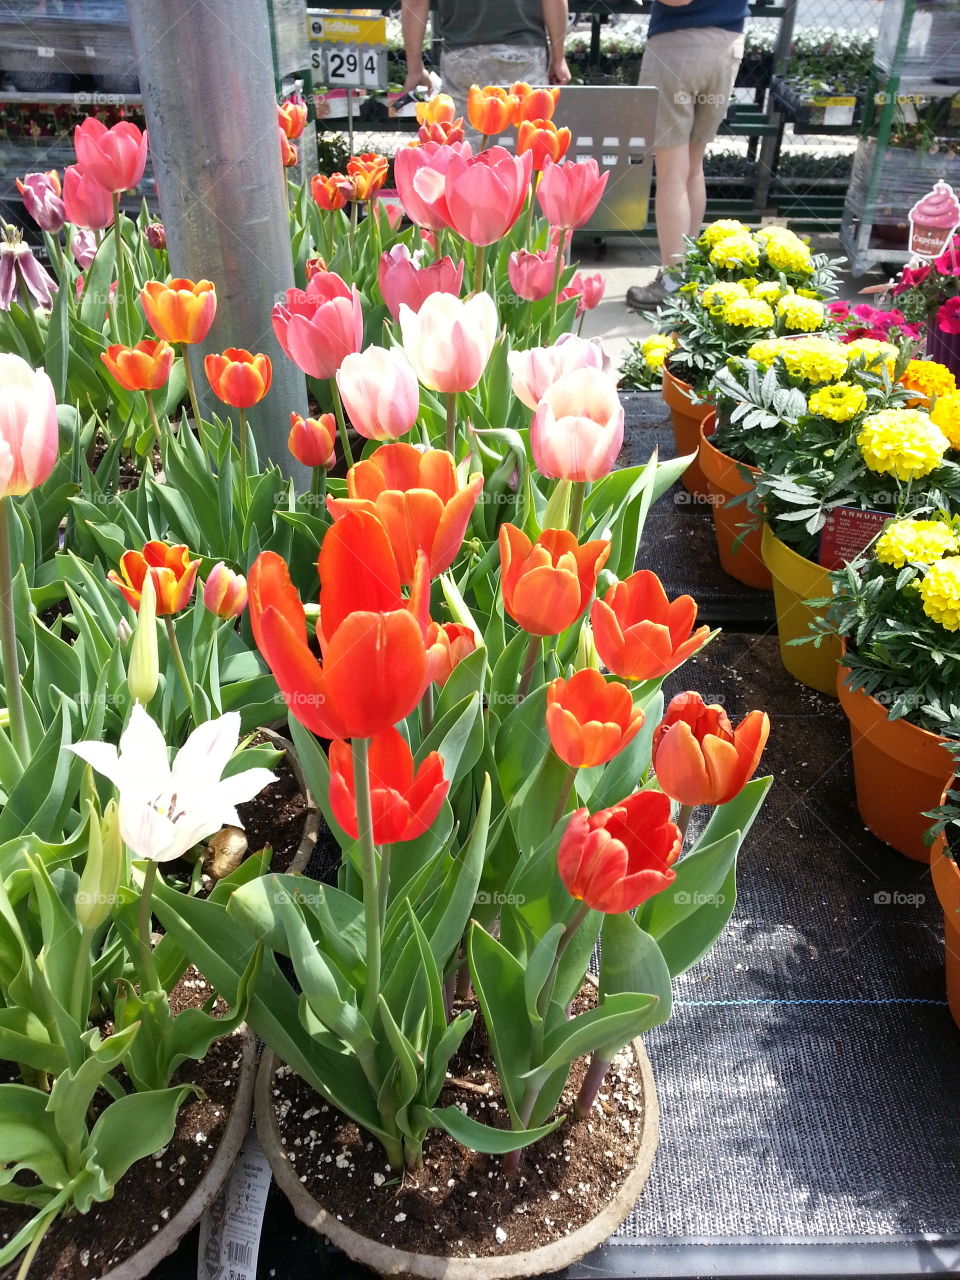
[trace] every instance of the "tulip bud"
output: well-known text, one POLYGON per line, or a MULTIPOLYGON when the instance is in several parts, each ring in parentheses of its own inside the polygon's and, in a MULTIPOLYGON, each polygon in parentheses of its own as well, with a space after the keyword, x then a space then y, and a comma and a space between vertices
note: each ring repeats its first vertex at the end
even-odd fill
POLYGON ((152 572, 148 571, 144 577, 136 626, 134 632, 128 668, 127 682, 130 693, 134 700, 146 706, 155 694, 159 683, 159 660, 156 621, 156 591, 152 572))
POLYGON ((586 620, 581 626, 579 634, 575 660, 575 665, 578 670, 591 668, 598 671, 602 671, 602 664, 595 644, 592 626, 586 620))
POLYGON ((145 235, 148 243, 153 250, 162 250, 166 249, 166 240, 164 224, 159 222, 148 225, 145 229, 145 235))
POLYGON ((125 618, 121 618, 117 624, 116 635, 118 641, 124 646, 129 642, 133 635, 133 630, 128 622, 125 618))
POLYGON ((90 823, 87 855, 76 896, 76 915, 83 932, 93 932, 108 919, 117 896, 123 863, 123 849, 120 832, 117 800, 111 800, 107 805, 102 816, 98 816, 95 807, 88 801, 90 823))

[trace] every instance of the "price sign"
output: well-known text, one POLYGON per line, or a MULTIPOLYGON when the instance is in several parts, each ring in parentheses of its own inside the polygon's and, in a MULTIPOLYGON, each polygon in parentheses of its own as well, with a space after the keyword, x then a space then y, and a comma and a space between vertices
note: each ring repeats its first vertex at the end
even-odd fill
POLYGON ((311 67, 319 80, 329 88, 385 89, 388 83, 387 72, 386 21, 382 16, 374 17, 349 11, 331 11, 309 10, 307 17, 308 38, 311 44, 311 67))

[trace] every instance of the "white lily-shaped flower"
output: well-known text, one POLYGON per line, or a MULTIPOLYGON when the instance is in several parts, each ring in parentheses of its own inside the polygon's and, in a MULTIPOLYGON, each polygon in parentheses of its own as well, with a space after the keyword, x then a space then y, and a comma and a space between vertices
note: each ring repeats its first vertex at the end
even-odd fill
POLYGON ((233 711, 196 728, 169 765, 167 747, 160 729, 141 704, 136 704, 118 746, 94 741, 75 743, 70 749, 114 783, 119 793, 119 820, 121 836, 136 857, 162 862, 174 860, 226 825, 242 827, 235 806, 251 799, 277 778, 267 769, 254 767, 223 780, 222 774, 239 741, 240 715, 233 711))

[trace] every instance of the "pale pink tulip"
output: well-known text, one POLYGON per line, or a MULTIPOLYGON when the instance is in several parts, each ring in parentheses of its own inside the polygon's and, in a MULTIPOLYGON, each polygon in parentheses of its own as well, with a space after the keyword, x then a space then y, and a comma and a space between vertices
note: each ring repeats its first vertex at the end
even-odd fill
POLYGON ((514 392, 524 405, 535 410, 546 388, 556 382, 567 373, 579 368, 587 367, 606 371, 609 367, 609 361, 599 343, 570 334, 564 334, 551 346, 508 353, 508 362, 512 377, 511 385, 514 392))
POLYGON ((80 269, 84 270, 93 262, 97 251, 97 242, 93 231, 75 226, 70 241, 70 251, 80 269))
POLYGON ((582 162, 557 164, 549 161, 543 171, 537 187, 537 198, 545 217, 553 226, 568 229, 581 227, 589 220, 599 203, 609 178, 609 170, 601 175, 596 160, 592 157, 582 162))
POLYGON ((468 390, 476 386, 488 362, 497 336, 498 322, 496 304, 489 294, 480 292, 463 301, 450 294, 436 293, 426 298, 418 313, 401 303, 399 320, 404 349, 421 383, 430 389, 447 393, 468 390))
POLYGON ((57 457, 59 441, 56 398, 52 382, 43 370, 34 370, 19 356, 12 354, 0 354, 0 498, 26 494, 46 480, 52 471, 57 457))
POLYGON ((276 338, 287 355, 306 375, 324 379, 333 377, 346 355, 360 350, 363 336, 363 319, 359 293, 356 286, 348 286, 337 273, 320 271, 311 278, 305 290, 293 289, 287 291, 285 302, 274 305, 271 317, 276 338))
POLYGON ((453 155, 447 167, 445 181, 445 196, 450 226, 467 241, 478 246, 488 245, 503 238, 513 226, 522 211, 530 185, 533 157, 532 152, 526 152, 518 157, 496 145, 472 157, 453 155))
POLYGON ((557 250, 554 248, 546 251, 530 252, 521 249, 510 254, 508 261, 508 276, 514 292, 521 298, 532 301, 538 301, 550 295, 554 287, 557 250))
POLYGON ((416 373, 401 348, 386 348, 371 345, 362 352, 346 355, 336 375, 337 385, 345 408, 353 425, 362 436, 374 440, 395 439, 405 434, 415 425, 419 412, 419 387, 416 373))
POLYGON ((63 202, 67 220, 77 226, 91 230, 101 230, 111 226, 113 222, 113 205, 111 192, 77 166, 70 166, 64 171, 63 188, 63 202))
POLYGON ((467 142, 451 145, 428 143, 422 146, 409 146, 398 149, 394 162, 395 179, 398 193, 409 218, 419 226, 439 230, 449 226, 445 192, 445 175, 453 156, 471 156, 472 150, 467 142))
POLYGON ((136 187, 142 179, 147 158, 148 136, 130 121, 122 121, 109 128, 95 117, 90 116, 74 129, 74 142, 78 162, 84 173, 110 192, 119 192, 136 187))
POLYGON ((401 302, 417 313, 426 297, 435 292, 442 292, 458 296, 461 288, 464 269, 463 259, 457 265, 447 256, 424 267, 419 265, 419 255, 412 255, 406 245, 400 243, 381 255, 378 268, 378 282, 383 299, 392 317, 398 319, 401 302))
POLYGON ((207 578, 203 588, 203 603, 208 610, 223 619, 239 616, 247 606, 248 591, 245 577, 230 569, 222 560, 214 565, 207 578))
POLYGON ((544 391, 531 423, 530 439, 534 462, 543 476, 580 482, 597 480, 611 473, 623 443, 624 413, 613 378, 595 368, 581 368, 566 374, 544 391))

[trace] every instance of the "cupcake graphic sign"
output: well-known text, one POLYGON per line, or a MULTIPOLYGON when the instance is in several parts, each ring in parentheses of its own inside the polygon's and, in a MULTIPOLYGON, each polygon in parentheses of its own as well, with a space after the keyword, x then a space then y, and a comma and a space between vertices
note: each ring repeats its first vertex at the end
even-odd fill
POLYGON ((954 232, 960 224, 960 202, 954 189, 944 181, 938 180, 932 189, 915 203, 909 211, 910 233, 909 249, 916 257, 935 258, 945 251, 954 232))

